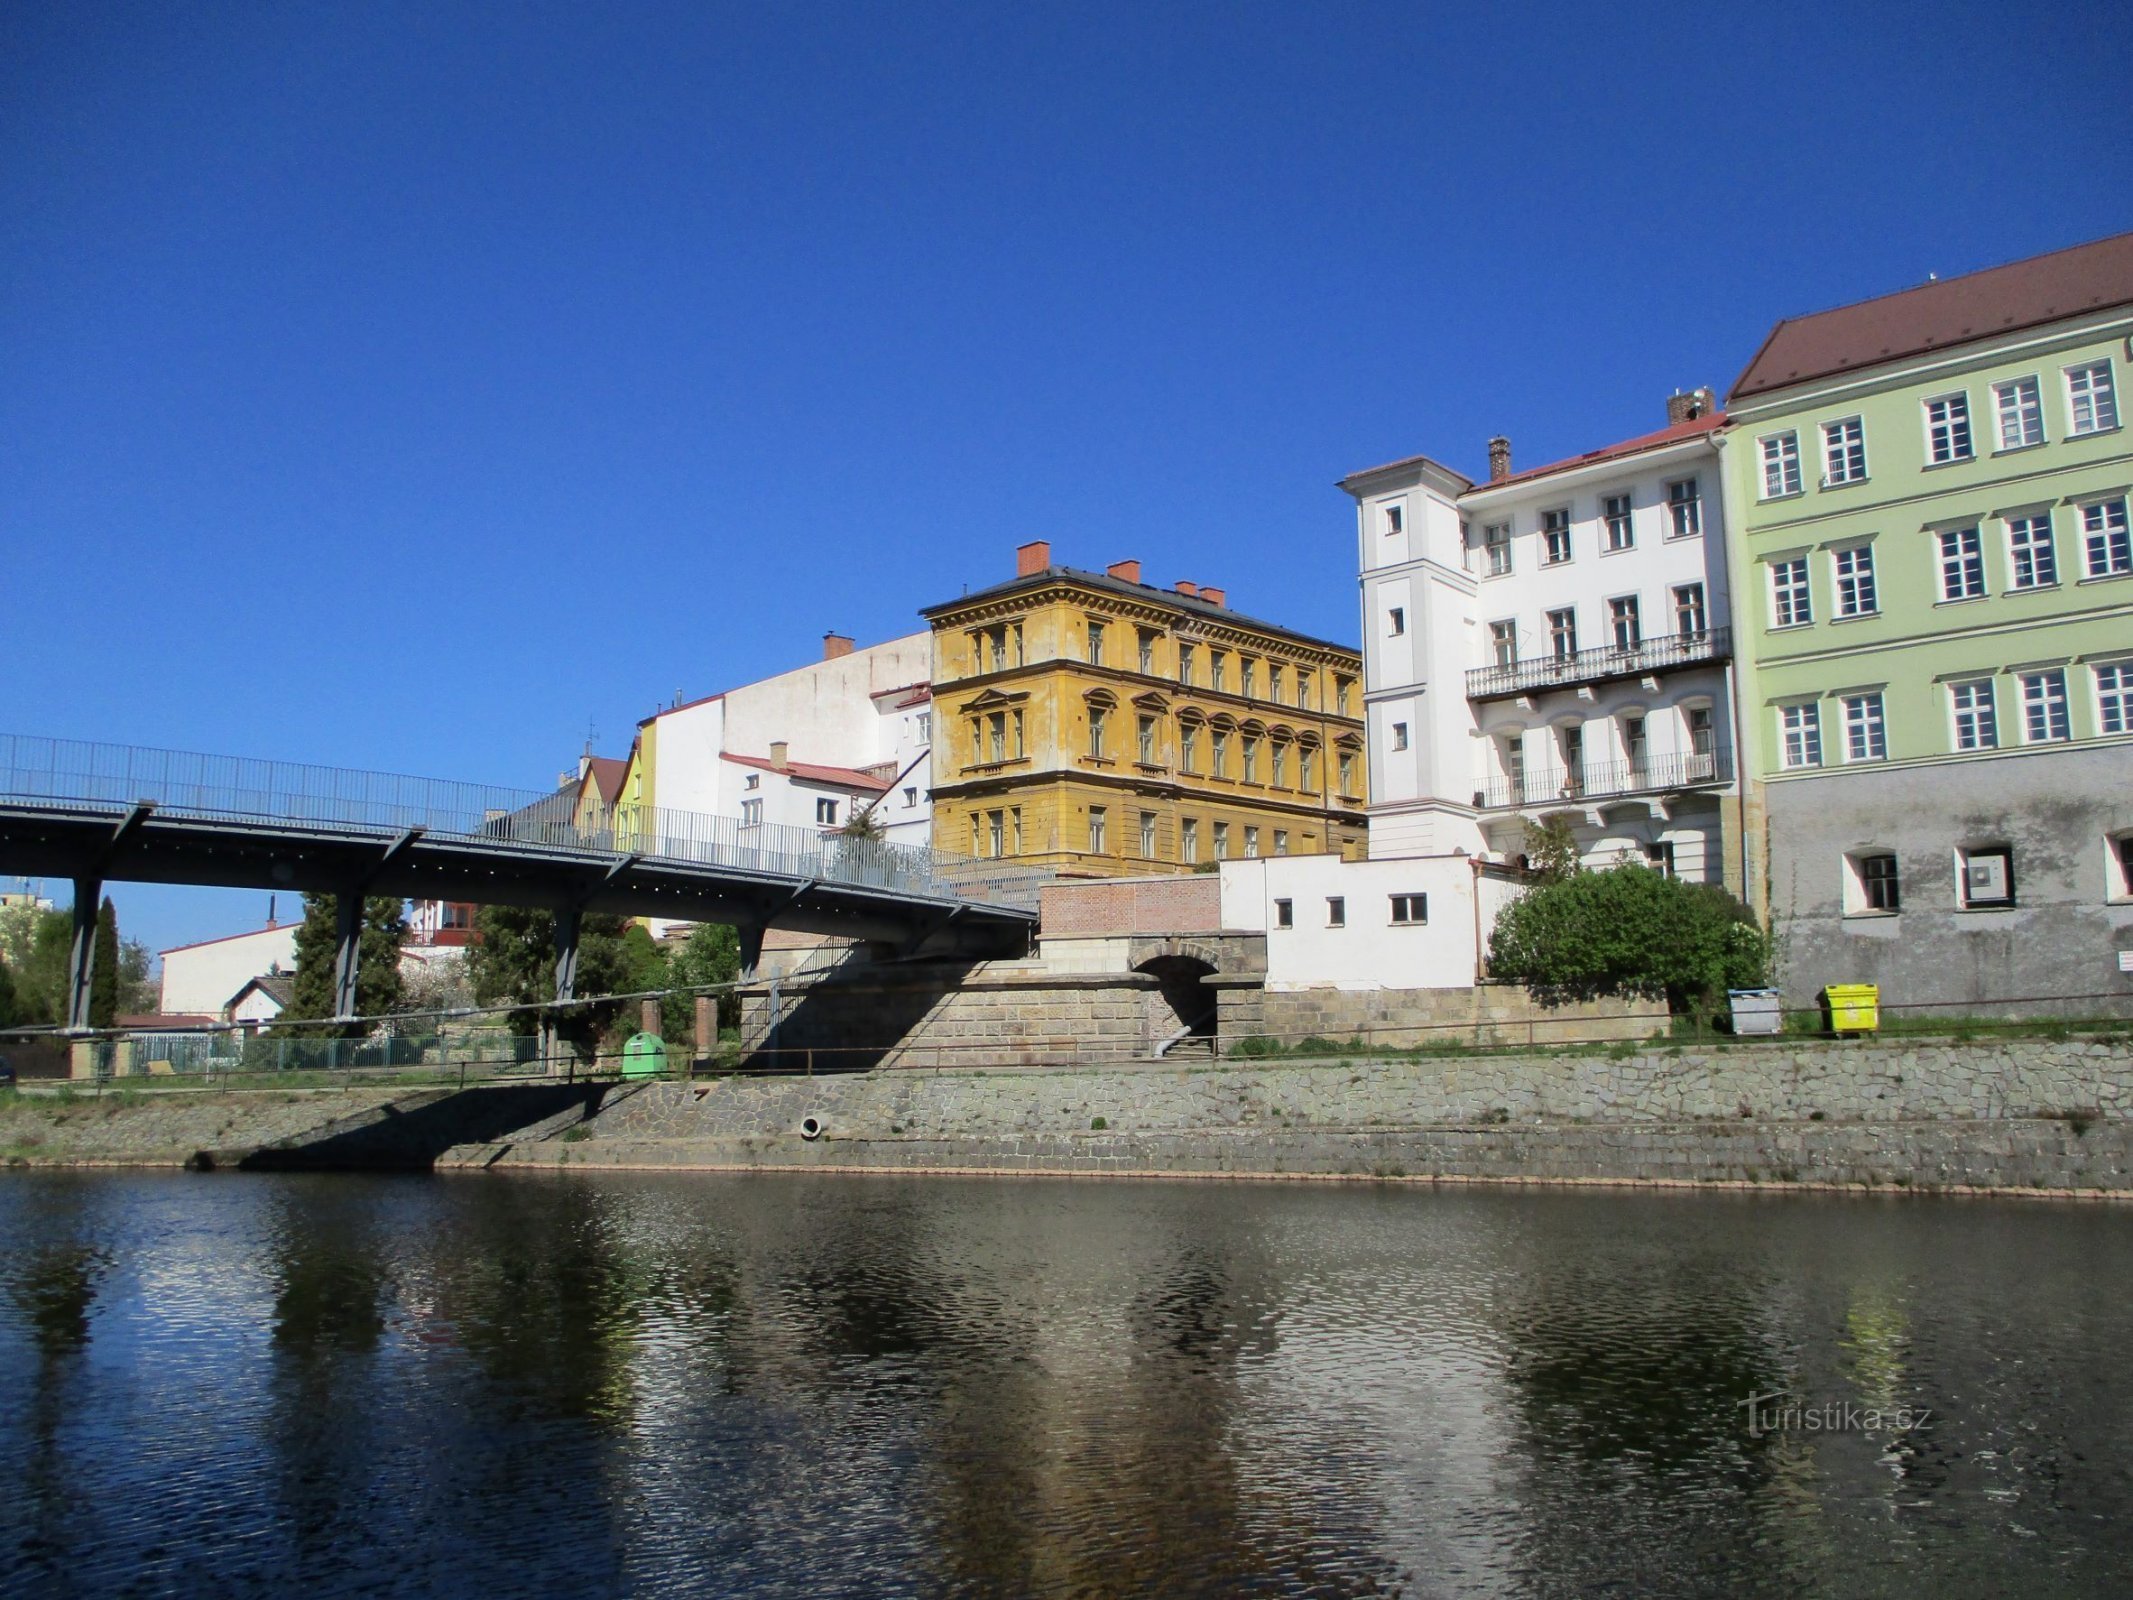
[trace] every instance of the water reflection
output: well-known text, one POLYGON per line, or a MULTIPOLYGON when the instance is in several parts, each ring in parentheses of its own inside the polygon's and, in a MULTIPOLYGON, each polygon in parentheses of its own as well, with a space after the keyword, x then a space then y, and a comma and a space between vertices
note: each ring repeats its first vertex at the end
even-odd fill
POLYGON ((1035 1182, 676 1178, 394 1180, 33 1175, 9 1179, 15 1234, 0 1260, 1 1592, 98 1593, 211 1585, 218 1594, 467 1592, 1091 1595, 2112 1593, 2132 1563, 2125 1267, 2133 1263, 2133 1219, 2109 1208, 1035 1182), (1810 1403, 1932 1410, 1923 1428, 1751 1433, 1744 1402, 1780 1392, 1810 1403))

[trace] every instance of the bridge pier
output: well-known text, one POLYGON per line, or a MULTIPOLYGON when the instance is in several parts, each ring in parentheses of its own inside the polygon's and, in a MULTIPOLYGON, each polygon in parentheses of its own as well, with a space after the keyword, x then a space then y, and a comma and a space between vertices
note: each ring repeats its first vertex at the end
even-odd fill
POLYGON ((73 884, 72 938, 68 972, 68 1009, 67 1028, 69 1032, 84 1032, 90 1029, 91 986, 94 970, 96 932, 103 887, 101 878, 75 877, 73 884))
POLYGON ((737 929, 740 963, 740 977, 751 982, 755 977, 760 964, 764 941, 765 930, 763 924, 742 924, 737 929))
MULTIPOLYGON (((580 907, 567 905, 556 912, 554 938, 554 1000, 565 1003, 574 998, 579 954, 580 907)), ((552 1011, 543 1014, 541 1025, 541 1049, 544 1065, 552 1072, 559 1045, 559 1013, 552 1011)))
POLYGON ((357 991, 364 898, 361 885, 336 893, 336 939, 334 1020, 342 1022, 350 1021, 357 1016, 357 991))

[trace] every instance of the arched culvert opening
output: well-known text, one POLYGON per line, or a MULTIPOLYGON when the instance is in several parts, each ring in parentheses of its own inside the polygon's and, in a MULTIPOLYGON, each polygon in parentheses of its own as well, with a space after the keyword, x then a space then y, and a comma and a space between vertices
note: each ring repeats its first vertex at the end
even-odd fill
POLYGON ((1158 1054, 1168 1054, 1182 1046, 1199 1046, 1211 1054, 1217 1030, 1217 991, 1205 982, 1217 971, 1212 963, 1192 956, 1162 955, 1140 962, 1135 969, 1158 979, 1161 1004, 1151 1005, 1152 1049, 1158 1054))

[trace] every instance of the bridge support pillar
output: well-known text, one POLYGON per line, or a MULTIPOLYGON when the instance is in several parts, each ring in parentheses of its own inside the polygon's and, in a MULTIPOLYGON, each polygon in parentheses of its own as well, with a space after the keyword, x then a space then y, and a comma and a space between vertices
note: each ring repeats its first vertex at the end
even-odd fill
POLYGON ((68 1008, 67 1027, 69 1032, 86 1032, 90 1027, 91 986, 94 970, 96 931, 103 886, 100 878, 82 877, 74 880, 73 928, 68 973, 68 1008))
MULTIPOLYGON (((580 913, 576 906, 566 906, 556 912, 554 940, 554 1000, 564 1003, 574 998, 577 969, 580 913)), ((542 1019, 541 1048, 544 1062, 552 1073, 559 1050, 559 1013, 549 1012, 542 1019)))
POLYGON ((740 960, 740 975, 744 980, 753 981, 759 968, 764 942, 764 927, 760 925, 742 925, 737 929, 740 960))
POLYGON ((360 887, 351 887, 336 894, 336 940, 334 1017, 336 1021, 349 1021, 357 1015, 357 991, 364 898, 360 887))

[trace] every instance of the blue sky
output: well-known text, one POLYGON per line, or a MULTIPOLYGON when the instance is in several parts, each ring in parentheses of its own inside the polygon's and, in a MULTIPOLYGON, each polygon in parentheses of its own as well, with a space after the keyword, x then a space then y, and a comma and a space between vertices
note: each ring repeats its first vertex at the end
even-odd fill
MULTIPOLYGON (((14 5, 0 22, 0 623, 10 644, 0 728, 536 785, 573 760, 591 725, 608 754, 655 705, 803 663, 832 627, 871 641, 915 628, 918 606, 1010 574, 1014 544, 1041 536, 1078 566, 1138 556, 1151 580, 1220 583, 1238 608, 1341 639, 1357 637, 1346 471, 1423 449, 1475 472, 1495 431, 1532 463, 1658 426, 1669 389, 1731 382, 1773 320, 2133 227, 2133 153, 2122 86, 2133 26, 2122 4, 1659 8, 1396 5, 244 5, 14 5)), ((158 947, 251 923, 258 896, 121 888, 121 922, 158 947)))

